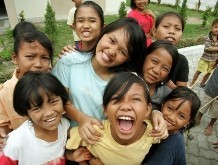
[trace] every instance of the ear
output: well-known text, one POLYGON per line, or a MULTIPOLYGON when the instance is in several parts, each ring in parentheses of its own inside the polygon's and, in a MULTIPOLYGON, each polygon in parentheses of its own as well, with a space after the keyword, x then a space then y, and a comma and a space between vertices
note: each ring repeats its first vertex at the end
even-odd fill
POLYGON ((145 114, 145 118, 148 118, 149 114, 150 115, 152 108, 152 106, 150 102, 147 106, 147 110, 145 114))
POLYGON ((17 58, 18 58, 16 53, 14 52, 12 52, 12 60, 15 65, 19 64, 17 62, 17 58))
POLYGON ((107 119, 108 115, 107 117, 107 111, 106 107, 103 106, 103 113, 107 119))
POLYGON ((154 38, 156 38, 156 28, 154 26, 152 29, 153 32, 152 33, 154 38))

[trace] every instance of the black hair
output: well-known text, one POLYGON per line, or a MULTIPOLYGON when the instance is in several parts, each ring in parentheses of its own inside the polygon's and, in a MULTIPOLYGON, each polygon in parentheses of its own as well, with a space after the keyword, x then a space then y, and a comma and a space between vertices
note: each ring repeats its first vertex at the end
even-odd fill
MULTIPOLYGON (((131 0, 130 7, 131 9, 135 9, 136 7, 135 0, 131 0)), ((148 0, 148 5, 150 2, 150 0, 148 0)))
POLYGON ((182 27, 182 31, 184 31, 185 26, 185 22, 183 17, 179 14, 175 12, 167 12, 163 14, 158 16, 156 19, 155 24, 155 28, 159 28, 158 27, 165 17, 171 17, 169 16, 176 17, 180 20, 182 27))
POLYGON ((17 24, 16 25, 14 28, 12 34, 14 39, 16 36, 23 34, 22 33, 28 32, 35 31, 37 30, 34 24, 30 22, 24 21, 22 21, 17 24))
POLYGON ((15 110, 19 115, 23 116, 27 116, 32 104, 36 105, 40 107, 43 103, 44 102, 43 97, 44 92, 49 98, 53 95, 60 96, 64 105, 65 105, 68 99, 68 95, 66 90, 65 88, 57 78, 53 75, 49 73, 37 72, 27 72, 18 82, 15 87, 13 97, 13 105, 15 110))
POLYGON ((149 94, 147 85, 143 79, 135 74, 136 73, 128 72, 119 72, 121 73, 117 73, 109 82, 106 87, 104 91, 103 98, 103 106, 106 107, 107 107, 108 104, 113 96, 119 92, 119 93, 116 97, 116 101, 118 101, 122 99, 122 98, 131 87, 134 83, 136 83, 142 86, 143 88, 145 100, 147 103, 148 105, 151 101, 150 96, 149 94))
POLYGON ((179 106, 178 108, 184 104, 184 102, 189 101, 191 109, 190 122, 185 129, 186 130, 182 129, 182 131, 185 131, 189 129, 194 126, 195 117, 201 105, 201 102, 199 98, 196 93, 187 87, 182 86, 178 87, 177 87, 164 99, 163 104, 170 100, 183 100, 179 106))
POLYGON ((123 29, 125 33, 125 35, 128 40, 128 42, 126 43, 130 59, 128 60, 124 63, 118 66, 111 68, 113 71, 113 69, 122 68, 127 68, 130 70, 138 73, 140 70, 143 63, 144 56, 146 52, 146 38, 142 29, 139 25, 137 21, 133 18, 124 17, 122 18, 117 20, 107 25, 101 32, 93 49, 94 53, 93 54, 95 55, 96 48, 98 43, 100 40, 104 35, 120 29, 123 29))
POLYGON ((94 9, 98 15, 100 19, 101 24, 101 28, 105 27, 104 26, 104 13, 101 7, 96 3, 92 1, 86 1, 84 2, 78 6, 76 10, 75 9, 74 18, 74 23, 75 23, 77 16, 78 11, 80 8, 86 6, 84 7, 89 7, 94 9))
POLYGON ((211 25, 211 26, 215 26, 213 25, 218 24, 218 19, 214 19, 211 25))
MULTIPOLYGON (((167 77, 164 81, 165 83, 169 81, 171 78, 174 72, 178 59, 179 54, 177 48, 170 43, 169 41, 165 40, 158 40, 154 42, 147 48, 147 53, 145 57, 145 59, 146 61, 146 57, 150 55, 151 53, 155 51, 159 48, 163 48, 164 49, 171 55, 172 61, 172 66, 169 73, 167 77)), ((143 68, 142 67, 142 72, 143 72, 143 68)), ((144 73, 140 73, 140 74, 144 75, 142 74, 144 73)))
POLYGON ((51 62, 52 65, 53 55, 53 49, 52 44, 48 37, 42 32, 38 31, 30 31, 28 32, 24 32, 16 36, 14 40, 14 51, 18 56, 19 49, 22 43, 25 42, 29 43, 30 44, 35 42, 36 41, 37 41, 48 51, 51 62))

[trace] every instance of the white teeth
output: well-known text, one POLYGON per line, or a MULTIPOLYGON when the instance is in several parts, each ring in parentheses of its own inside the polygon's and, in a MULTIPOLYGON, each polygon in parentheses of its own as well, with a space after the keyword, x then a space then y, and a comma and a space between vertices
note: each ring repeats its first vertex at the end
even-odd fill
POLYGON ((167 123, 168 126, 172 126, 172 124, 168 122, 167 123))
POLYGON ((47 120, 46 121, 46 122, 50 122, 54 121, 56 117, 52 117, 54 118, 51 118, 47 120))
POLYGON ((133 120, 129 117, 125 116, 120 116, 119 119, 124 120, 133 120))
POLYGON ((91 33, 89 32, 83 32, 84 37, 85 36, 87 36, 91 33))

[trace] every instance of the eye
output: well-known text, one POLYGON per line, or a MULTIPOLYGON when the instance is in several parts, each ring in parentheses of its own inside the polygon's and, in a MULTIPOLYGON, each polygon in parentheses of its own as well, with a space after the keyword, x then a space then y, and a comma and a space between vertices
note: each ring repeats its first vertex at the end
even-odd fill
POLYGON ((173 110, 174 109, 170 106, 167 107, 168 111, 172 112, 173 110))
POLYGON ((122 50, 121 49, 121 53, 123 56, 127 56, 127 55, 126 51, 122 50))
POLYGON ((77 19, 76 22, 80 23, 84 22, 83 19, 77 19))
POLYGON ((139 97, 133 97, 133 100, 136 101, 141 101, 141 98, 139 97))
POLYGON ((181 28, 176 28, 175 27, 176 31, 181 31, 181 28))
POLYGON ((168 67, 164 67, 162 68, 163 70, 164 71, 169 73, 170 71, 170 69, 168 67))
POLYGON ((111 44, 115 44, 115 40, 111 37, 109 37, 110 41, 111 44))
POLYGON ((90 22, 93 23, 98 22, 94 19, 91 19, 90 22))
POLYGON ((33 112, 38 112, 40 109, 40 107, 36 106, 32 106, 34 107, 31 107, 30 111, 33 112))
POLYGON ((46 56, 41 57, 43 58, 41 59, 46 60, 50 61, 50 58, 46 56))
POLYGON ((27 58, 31 60, 32 59, 34 59, 34 56, 32 55, 26 55, 27 58))
POLYGON ((183 115, 179 115, 179 118, 183 120, 185 119, 185 116, 183 115))
POLYGON ((153 59, 151 60, 153 64, 157 64, 159 62, 155 59, 153 59))

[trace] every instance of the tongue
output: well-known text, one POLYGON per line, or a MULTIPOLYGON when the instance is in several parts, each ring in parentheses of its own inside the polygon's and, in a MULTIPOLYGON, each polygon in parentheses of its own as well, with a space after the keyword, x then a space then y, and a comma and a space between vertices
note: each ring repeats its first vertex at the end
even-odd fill
POLYGON ((131 129, 133 124, 132 120, 120 120, 120 125, 121 129, 127 131, 131 129))

